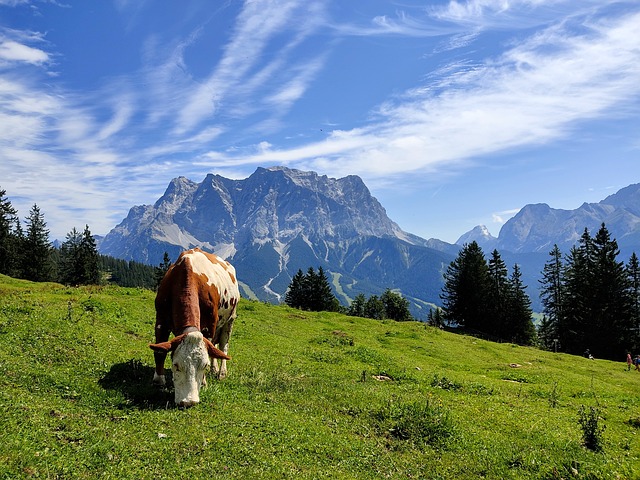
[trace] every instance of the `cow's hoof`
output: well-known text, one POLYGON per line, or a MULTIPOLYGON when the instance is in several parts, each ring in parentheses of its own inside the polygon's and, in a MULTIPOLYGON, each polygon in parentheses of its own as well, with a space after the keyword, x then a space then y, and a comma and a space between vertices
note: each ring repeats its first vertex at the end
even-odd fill
POLYGON ((165 376, 163 375, 159 375, 156 373, 154 373, 153 384, 157 386, 165 386, 166 384, 165 376))

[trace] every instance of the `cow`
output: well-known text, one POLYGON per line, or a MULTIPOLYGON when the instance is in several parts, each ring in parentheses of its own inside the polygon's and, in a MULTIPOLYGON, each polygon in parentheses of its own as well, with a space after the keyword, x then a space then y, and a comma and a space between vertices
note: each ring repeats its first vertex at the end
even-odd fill
POLYGON ((227 376, 228 345, 240 296, 234 267, 226 261, 210 253, 195 248, 183 252, 165 274, 159 286, 155 301, 156 316, 155 343, 148 346, 154 351, 155 367, 153 383, 157 385, 165 385, 164 365, 167 353, 171 352, 175 402, 182 409, 199 403, 199 391, 206 382, 205 374, 212 362, 214 372, 220 380, 227 376), (175 336, 169 341, 171 332, 175 336), (219 367, 217 359, 222 360, 219 367))

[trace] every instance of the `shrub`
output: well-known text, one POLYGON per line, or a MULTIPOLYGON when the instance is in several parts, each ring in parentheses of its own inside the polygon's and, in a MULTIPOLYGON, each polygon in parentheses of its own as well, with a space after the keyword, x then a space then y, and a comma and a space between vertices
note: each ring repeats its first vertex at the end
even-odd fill
POLYGON ((601 417, 599 409, 591 406, 588 410, 583 406, 581 406, 578 413, 578 421, 581 427, 583 436, 583 445, 587 448, 593 451, 598 452, 602 450, 602 436, 605 429, 605 425, 600 425, 599 421, 601 417))
POLYGON ((392 440, 405 442, 418 448, 429 446, 440 448, 447 447, 454 437, 455 431, 454 425, 447 411, 440 405, 433 405, 428 399, 424 402, 404 403, 391 401, 375 412, 373 416, 377 427, 382 433, 389 436, 392 440))

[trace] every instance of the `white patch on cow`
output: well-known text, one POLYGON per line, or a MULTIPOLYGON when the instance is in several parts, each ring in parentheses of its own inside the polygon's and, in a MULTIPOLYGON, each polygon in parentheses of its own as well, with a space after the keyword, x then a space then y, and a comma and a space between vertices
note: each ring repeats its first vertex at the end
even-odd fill
POLYGON ((221 259, 222 264, 218 263, 212 263, 206 255, 198 251, 193 251, 183 256, 189 259, 193 272, 199 275, 202 274, 206 276, 208 286, 215 285, 219 292, 221 305, 228 305, 227 309, 220 308, 218 312, 220 321, 224 322, 230 317, 240 296, 236 278, 235 268, 230 264, 221 259))
POLYGON ((210 365, 210 359, 204 342, 202 333, 198 332, 191 332, 186 335, 180 344, 173 353, 172 362, 173 379, 175 392, 175 403, 181 407, 188 407, 196 404, 200 402, 199 393, 204 381, 205 374, 210 365))

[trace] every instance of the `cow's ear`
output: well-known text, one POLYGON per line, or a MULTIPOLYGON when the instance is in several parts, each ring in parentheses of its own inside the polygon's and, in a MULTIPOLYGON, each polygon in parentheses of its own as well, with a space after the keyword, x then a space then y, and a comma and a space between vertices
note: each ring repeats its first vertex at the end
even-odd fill
POLYGON ((210 357, 219 359, 230 360, 231 358, 222 351, 215 347, 207 338, 203 338, 209 355, 210 357))
POLYGON ((171 341, 154 344, 150 344, 149 347, 153 350, 158 352, 162 352, 166 353, 174 351, 182 341, 185 338, 186 334, 183 334, 173 338, 171 341))
POLYGON ((161 343, 153 344, 149 344, 149 347, 156 352, 167 353, 170 351, 172 346, 170 342, 163 342, 161 343))

